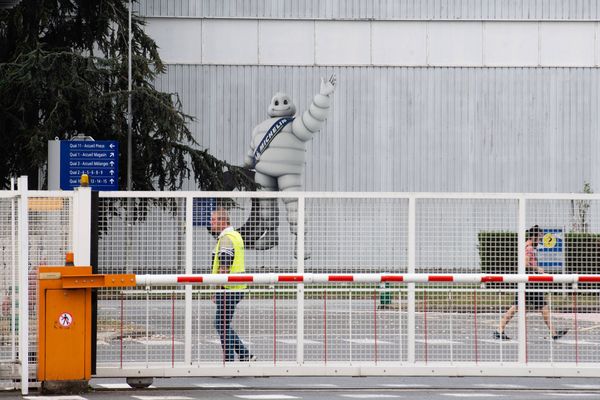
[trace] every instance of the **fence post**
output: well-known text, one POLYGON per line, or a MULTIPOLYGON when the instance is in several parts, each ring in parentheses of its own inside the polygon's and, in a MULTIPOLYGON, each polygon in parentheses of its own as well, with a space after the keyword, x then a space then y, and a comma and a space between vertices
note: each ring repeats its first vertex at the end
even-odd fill
POLYGON ((19 271, 19 358, 21 365, 21 391, 22 395, 28 395, 29 367, 29 306, 29 254, 28 250, 29 246, 28 237, 28 181, 27 176, 18 177, 18 190, 19 194, 18 213, 19 271))
MULTIPOLYGON (((185 248, 185 274, 193 274, 193 196, 189 195, 186 197, 185 230, 185 239, 186 243, 185 248)), ((192 298, 193 294, 191 285, 185 285, 185 303, 184 326, 184 359, 185 365, 191 365, 192 343, 192 298)))
POLYGON ((91 187, 77 187, 73 192, 73 209, 72 218, 73 240, 74 265, 81 266, 89 266, 91 263, 90 253, 91 255, 91 209, 92 205, 91 198, 91 187))
MULTIPOLYGON (((18 243, 17 219, 18 205, 18 197, 12 197, 11 200, 11 270, 10 292, 11 296, 11 361, 17 361, 17 314, 16 316, 18 294, 16 290, 20 278, 18 275, 18 256, 19 252, 18 243)), ((15 182, 14 178, 11 178, 11 191, 15 191, 15 182)))
MULTIPOLYGON (((407 359, 408 363, 415 363, 416 357, 415 358, 416 318, 415 283, 408 283, 407 302, 407 359)), ((416 270, 416 199, 414 195, 411 195, 408 200, 408 231, 407 268, 407 273, 414 274, 416 270)))
MULTIPOLYGON (((304 283, 297 284, 297 302, 297 322, 296 345, 296 360, 299 365, 304 364, 304 283)), ((297 274, 304 274, 304 260, 305 238, 305 198, 302 194, 298 199, 298 209, 297 252, 297 274)))
MULTIPOLYGON (((518 363, 527 363, 526 312, 525 292, 526 284, 523 282, 518 283, 518 334, 518 363)), ((522 196, 518 198, 518 274, 526 274, 525 261, 525 246, 526 214, 526 199, 522 196)))

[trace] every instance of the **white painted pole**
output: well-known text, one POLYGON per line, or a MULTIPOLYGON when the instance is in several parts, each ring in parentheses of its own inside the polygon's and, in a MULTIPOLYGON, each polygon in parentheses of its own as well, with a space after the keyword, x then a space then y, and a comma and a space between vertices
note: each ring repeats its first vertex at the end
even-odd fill
POLYGON ((29 303, 29 255, 28 250, 29 246, 28 239, 28 180, 26 175, 18 178, 19 203, 18 222, 19 252, 19 275, 20 279, 19 286, 19 360, 21 364, 21 391, 22 395, 28 395, 29 373, 29 303))
MULTIPOLYGON (((527 359, 526 336, 526 316, 525 287, 526 285, 523 281, 518 284, 518 339, 518 362, 525 363, 527 359)), ((525 252, 526 208, 526 200, 522 196, 518 201, 518 274, 526 274, 525 261, 525 252)))
MULTIPOLYGON (((193 196, 186 196, 185 231, 185 268, 186 274, 193 274, 193 196)), ((193 295, 192 290, 192 286, 188 285, 185 289, 185 303, 184 326, 184 359, 185 365, 191 365, 192 347, 192 299, 193 295)))
POLYGON ((83 266, 88 266, 92 263, 90 255, 91 251, 91 187, 79 187, 74 189, 73 196, 73 246, 72 250, 74 254, 74 265, 83 266))
MULTIPOLYGON (((407 359, 408 363, 415 363, 416 359, 416 348, 415 344, 416 336, 416 308, 415 287, 415 283, 409 283, 407 295, 407 359)), ((416 198, 412 195, 408 201, 408 230, 407 269, 408 274, 414 274, 416 270, 416 198)))
MULTIPOLYGON (((304 284, 298 284, 296 293, 297 299, 297 321, 296 334, 297 338, 296 343, 296 360, 299 365, 304 364, 304 295, 304 284)), ((300 196, 298 199, 297 244, 297 262, 298 260, 297 271, 298 274, 304 274, 304 261, 305 239, 305 209, 306 205, 304 196, 300 196)))

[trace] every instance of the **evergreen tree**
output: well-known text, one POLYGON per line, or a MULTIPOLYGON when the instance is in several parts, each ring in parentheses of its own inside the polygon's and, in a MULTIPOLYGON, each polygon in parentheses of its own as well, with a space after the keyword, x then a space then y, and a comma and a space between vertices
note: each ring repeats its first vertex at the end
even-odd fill
MULTIPOLYGON (((0 188, 8 186, 10 176, 29 175, 33 187, 37 187, 37 171, 47 160, 47 141, 57 137, 65 139, 78 132, 92 136, 97 140, 120 140, 120 167, 119 189, 126 188, 128 69, 128 9, 126 0, 23 0, 12 8, 0 10, 0 154, 0 188)), ((179 190, 187 177, 193 176, 201 190, 224 190, 223 170, 229 170, 235 187, 245 189, 254 189, 254 184, 241 169, 213 157, 195 141, 187 125, 193 117, 183 113, 177 94, 157 92, 152 83, 157 75, 165 71, 155 42, 142 31, 143 20, 134 15, 132 22, 133 41, 132 48, 133 171, 132 184, 134 190, 179 190)))

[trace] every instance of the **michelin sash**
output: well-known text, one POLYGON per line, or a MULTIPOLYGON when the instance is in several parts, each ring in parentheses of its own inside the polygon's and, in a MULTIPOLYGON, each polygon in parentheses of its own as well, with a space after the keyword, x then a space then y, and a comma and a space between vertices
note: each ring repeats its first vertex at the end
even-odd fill
POLYGON ((253 165, 255 166, 263 152, 267 149, 269 145, 272 141, 283 129, 283 128, 294 120, 294 117, 284 117, 277 120, 269 129, 259 144, 256 148, 253 157, 253 165))

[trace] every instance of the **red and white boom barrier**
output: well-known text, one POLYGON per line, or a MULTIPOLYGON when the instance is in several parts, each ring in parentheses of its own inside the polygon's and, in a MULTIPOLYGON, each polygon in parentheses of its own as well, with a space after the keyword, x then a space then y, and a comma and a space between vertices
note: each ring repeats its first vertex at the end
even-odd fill
POLYGON ((219 285, 242 284, 260 284, 329 283, 345 283, 349 282, 360 283, 482 283, 494 282, 515 283, 528 283, 532 282, 545 283, 600 283, 600 275, 577 275, 573 274, 547 275, 508 274, 504 275, 469 274, 455 274, 441 275, 419 274, 324 274, 305 273, 305 274, 205 274, 181 275, 136 275, 136 284, 140 286, 187 285, 219 285))

